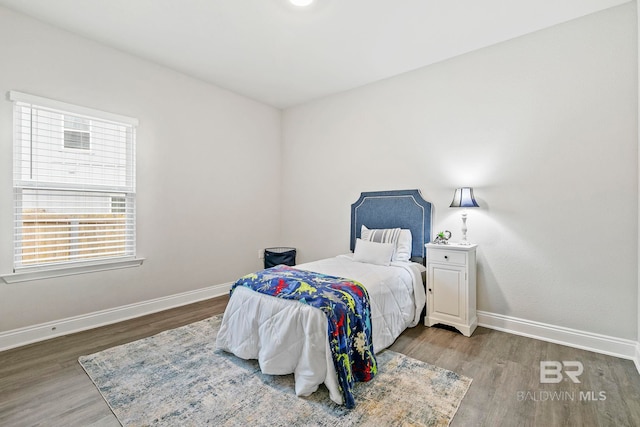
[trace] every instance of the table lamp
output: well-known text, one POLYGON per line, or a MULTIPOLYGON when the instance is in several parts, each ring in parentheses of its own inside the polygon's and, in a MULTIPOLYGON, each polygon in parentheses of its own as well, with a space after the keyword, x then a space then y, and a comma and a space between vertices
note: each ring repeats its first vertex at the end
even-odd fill
POLYGON ((462 215, 462 239, 460 244, 465 245, 471 244, 467 241, 466 233, 467 235, 467 228, 466 224, 467 214, 466 208, 475 207, 479 207, 474 197, 473 189, 469 187, 462 187, 455 190, 453 201, 451 203, 450 207, 463 208, 462 215))

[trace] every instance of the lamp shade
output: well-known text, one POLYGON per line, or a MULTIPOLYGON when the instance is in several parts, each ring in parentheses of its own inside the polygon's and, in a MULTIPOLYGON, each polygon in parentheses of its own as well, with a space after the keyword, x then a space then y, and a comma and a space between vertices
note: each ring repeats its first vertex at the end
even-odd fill
POLYGON ((479 207, 474 197, 473 188, 467 187, 463 187, 455 189, 454 197, 451 203, 450 207, 461 207, 465 208, 472 207, 479 207))

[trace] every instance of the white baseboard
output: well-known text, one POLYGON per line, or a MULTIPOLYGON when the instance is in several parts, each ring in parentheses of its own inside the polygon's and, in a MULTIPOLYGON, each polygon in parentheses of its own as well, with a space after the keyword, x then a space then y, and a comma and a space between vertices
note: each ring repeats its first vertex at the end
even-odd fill
POLYGON ((8 331, 0 333, 0 351, 6 350, 49 339, 107 325, 177 307, 220 296, 229 292, 233 283, 225 283, 169 296, 77 316, 8 331))
MULTIPOLYGON (((86 314, 0 333, 0 351, 6 350, 53 338, 99 327, 220 296, 229 292, 232 283, 225 283, 156 299, 86 314)), ((640 342, 597 334, 488 312, 477 311, 478 325, 488 328, 600 353, 633 360, 640 374, 640 342)))
POLYGON ((477 311, 478 325, 492 329, 568 346, 614 356, 634 361, 640 374, 640 343, 636 341, 613 337, 553 325, 486 312, 477 311))

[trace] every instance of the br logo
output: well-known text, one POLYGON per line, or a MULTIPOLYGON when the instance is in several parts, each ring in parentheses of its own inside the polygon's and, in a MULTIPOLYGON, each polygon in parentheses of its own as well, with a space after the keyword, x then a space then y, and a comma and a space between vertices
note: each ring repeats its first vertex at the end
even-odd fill
POLYGON ((540 361, 540 383, 560 383, 566 375, 574 383, 580 383, 579 376, 583 373, 584 369, 582 362, 576 361, 540 361))

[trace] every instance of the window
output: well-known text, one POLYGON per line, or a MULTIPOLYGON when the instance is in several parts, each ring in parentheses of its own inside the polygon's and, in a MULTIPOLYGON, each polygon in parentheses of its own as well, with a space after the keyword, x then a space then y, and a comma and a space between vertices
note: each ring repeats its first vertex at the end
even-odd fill
POLYGON ((85 265, 89 263, 135 258, 135 204, 136 200, 135 179, 135 128, 138 120, 11 91, 10 98, 14 103, 14 273, 24 269, 85 265))
POLYGON ((111 212, 114 213, 125 213, 126 211, 126 197, 113 197, 112 195, 111 200, 111 212))
POLYGON ((79 149, 90 150, 90 141, 91 137, 90 130, 90 120, 68 115, 64 115, 64 147, 70 149, 79 149))

